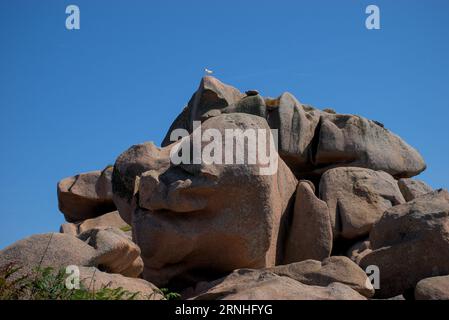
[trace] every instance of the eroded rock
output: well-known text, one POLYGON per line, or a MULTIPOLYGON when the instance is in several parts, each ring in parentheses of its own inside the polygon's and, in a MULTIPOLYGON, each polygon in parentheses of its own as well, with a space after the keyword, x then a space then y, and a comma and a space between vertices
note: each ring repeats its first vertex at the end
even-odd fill
POLYGON ((446 276, 434 277, 424 279, 418 282, 415 289, 415 300, 449 300, 449 275, 446 276))
POLYGON ((372 251, 361 259, 360 264, 363 269, 370 265, 378 265, 380 272, 380 288, 377 292, 378 297, 392 297, 413 289, 420 280, 431 277, 449 274, 449 193, 445 190, 438 190, 420 197, 410 202, 388 209, 381 219, 375 224, 370 234, 370 240, 372 251))
POLYGON ((346 257, 342 256, 333 256, 321 262, 313 260, 308 260, 292 264, 277 266, 268 270, 278 275, 289 277, 306 285, 321 286, 325 287, 336 282, 344 284, 350 287, 366 297, 372 297, 374 294, 374 289, 365 272, 356 264, 346 257))
POLYGON ((80 267, 80 282, 84 288, 93 293, 96 292, 104 288, 115 289, 121 288, 120 289, 127 292, 124 293, 123 299, 143 300, 163 300, 164 297, 161 291, 154 285, 142 279, 131 278, 118 274, 114 274, 103 272, 94 267, 80 267))
POLYGON ((111 195, 108 191, 111 187, 111 181, 108 175, 110 168, 100 171, 95 171, 81 174, 76 176, 63 179, 58 184, 57 188, 59 209, 64 214, 65 218, 68 222, 77 222, 96 217, 115 210, 116 208, 111 195))
MULTIPOLYGON (((282 261, 283 256, 287 219, 292 209, 291 204, 297 183, 296 179, 282 160, 275 157, 278 161, 276 172, 270 175, 261 175, 260 170, 264 166, 259 162, 250 165, 246 160, 244 164, 187 164, 164 166, 141 173, 135 191, 137 202, 131 218, 134 238, 141 249, 145 265, 144 278, 158 285, 163 285, 176 278, 179 283, 192 283, 209 274, 220 275, 242 267, 260 268, 274 265, 282 261), (199 270, 209 270, 202 274, 199 270)), ((203 123, 202 130, 215 129, 224 134, 224 129, 265 129, 268 139, 271 134, 268 125, 264 119, 253 115, 233 113, 211 118, 203 123)), ((140 167, 150 167, 155 161, 151 154, 164 163, 169 160, 158 158, 163 154, 168 156, 171 146, 152 152, 140 167)), ((130 166, 121 155, 118 159, 120 168, 130 166)), ((246 144, 238 148, 247 148, 246 144)), ((136 178, 125 176, 130 180, 136 178)))
POLYGON ((373 224, 380 219, 383 213, 391 207, 405 202, 395 179, 390 175, 384 172, 360 168, 344 167, 327 170, 322 177, 320 183, 320 198, 326 202, 329 207, 333 229, 333 233, 335 238, 340 236, 347 239, 353 239, 364 236, 367 236, 373 224))
POLYGON ((289 227, 289 231, 286 246, 286 250, 284 262, 286 264, 311 259, 321 261, 331 255, 333 241, 331 220, 328 205, 324 202, 315 196, 313 184, 307 181, 301 181, 298 185, 296 195, 292 221, 289 227))
POLYGON ((326 286, 310 286, 284 276, 280 276, 268 271, 243 269, 235 271, 227 277, 218 280, 208 285, 203 284, 203 292, 197 294, 193 300, 366 300, 366 298, 344 284, 338 283, 333 283, 326 286))
POLYGON ((420 196, 424 195, 433 191, 433 189, 424 182, 423 181, 407 178, 403 178, 405 179, 400 179, 398 183, 400 189, 404 197, 407 202, 415 199, 420 196))

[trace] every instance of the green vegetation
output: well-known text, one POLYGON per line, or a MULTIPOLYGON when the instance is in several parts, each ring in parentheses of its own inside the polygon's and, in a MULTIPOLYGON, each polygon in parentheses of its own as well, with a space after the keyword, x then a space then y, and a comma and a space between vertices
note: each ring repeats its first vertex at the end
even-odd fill
POLYGON ((0 300, 17 300, 21 299, 34 300, 134 300, 139 293, 134 293, 127 291, 122 288, 118 288, 112 289, 107 287, 103 287, 96 291, 89 290, 80 284, 80 289, 69 290, 65 285, 66 273, 62 270, 56 272, 51 268, 37 268, 35 272, 31 275, 19 276, 18 271, 22 269, 12 264, 0 268, 0 300))
POLYGON ((181 295, 180 294, 175 292, 171 292, 168 288, 161 288, 160 290, 166 300, 179 300, 181 299, 181 295))

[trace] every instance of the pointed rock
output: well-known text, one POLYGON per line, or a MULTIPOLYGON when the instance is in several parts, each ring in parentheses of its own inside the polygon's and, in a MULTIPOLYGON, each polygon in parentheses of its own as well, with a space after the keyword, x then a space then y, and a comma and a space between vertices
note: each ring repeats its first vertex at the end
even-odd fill
POLYGON ((284 264, 311 259, 321 261, 330 256, 333 241, 331 220, 328 206, 325 202, 316 197, 313 186, 310 182, 302 181, 298 184, 292 221, 289 230, 286 246, 286 250, 284 264))

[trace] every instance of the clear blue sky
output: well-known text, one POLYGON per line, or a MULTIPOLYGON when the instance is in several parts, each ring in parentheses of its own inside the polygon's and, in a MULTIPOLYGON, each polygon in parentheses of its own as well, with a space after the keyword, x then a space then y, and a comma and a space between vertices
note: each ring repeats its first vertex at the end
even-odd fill
POLYGON ((0 248, 30 234, 57 230, 64 219, 57 209, 56 184, 61 178, 113 164, 119 154, 133 144, 150 140, 159 144, 171 122, 184 106, 198 85, 204 66, 213 69, 218 78, 243 90, 257 89, 266 96, 276 96, 285 91, 293 92, 301 102, 321 107, 331 107, 342 113, 355 113, 380 121, 420 151, 427 161, 428 170, 420 177, 435 187, 449 187, 449 0, 330 1, 247 1, 201 1, 197 0, 161 1, 42 0, 38 1, 0 0, 0 248), (73 2, 81 9, 81 31, 65 30, 65 7, 73 2), (365 9, 368 4, 377 4, 381 10, 381 31, 370 31, 365 28, 365 9))

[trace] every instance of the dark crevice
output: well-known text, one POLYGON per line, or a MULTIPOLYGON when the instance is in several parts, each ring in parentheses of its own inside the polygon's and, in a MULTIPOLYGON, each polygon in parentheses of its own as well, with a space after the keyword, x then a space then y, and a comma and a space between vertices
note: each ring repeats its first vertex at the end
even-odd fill
POLYGON ((315 129, 314 135, 310 144, 309 154, 308 156, 308 160, 312 167, 316 165, 316 159, 318 151, 320 138, 321 132, 321 128, 323 119, 322 115, 315 129))

